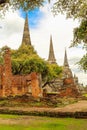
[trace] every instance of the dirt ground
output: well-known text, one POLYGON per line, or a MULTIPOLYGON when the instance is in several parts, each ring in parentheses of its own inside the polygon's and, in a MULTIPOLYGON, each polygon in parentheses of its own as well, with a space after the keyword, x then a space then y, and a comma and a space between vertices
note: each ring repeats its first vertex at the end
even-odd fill
POLYGON ((57 110, 66 112, 70 112, 83 111, 87 111, 87 100, 83 100, 79 101, 76 103, 68 105, 62 108, 54 108, 57 110))

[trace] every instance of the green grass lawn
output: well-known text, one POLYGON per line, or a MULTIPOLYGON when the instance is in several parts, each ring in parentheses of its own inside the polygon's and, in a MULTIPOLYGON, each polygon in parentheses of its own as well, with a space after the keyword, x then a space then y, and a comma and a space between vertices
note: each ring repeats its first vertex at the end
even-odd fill
POLYGON ((55 118, 45 117, 25 116, 8 115, 0 115, 0 130, 87 130, 87 119, 82 119, 66 118, 55 118))

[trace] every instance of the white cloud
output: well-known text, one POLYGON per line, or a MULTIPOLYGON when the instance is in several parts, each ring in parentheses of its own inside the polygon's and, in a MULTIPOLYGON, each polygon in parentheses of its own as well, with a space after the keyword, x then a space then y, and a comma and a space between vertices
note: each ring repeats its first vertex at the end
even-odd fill
MULTIPOLYGON (((52 34, 53 39, 53 43, 55 54, 55 56, 59 65, 63 65, 64 51, 66 46, 67 50, 67 52, 70 66, 74 74, 75 72, 77 76, 78 75, 79 78, 81 83, 84 82, 82 83, 86 84, 87 75, 80 71, 78 71, 78 69, 76 65, 75 64, 76 58, 79 59, 82 57, 85 52, 80 48, 68 48, 70 45, 71 41, 73 37, 73 28, 77 26, 78 24, 78 22, 76 21, 71 20, 73 19, 66 20, 65 16, 63 16, 59 14, 58 16, 54 17, 53 16, 49 11, 49 7, 47 6, 44 7, 40 10, 44 13, 44 17, 39 21, 39 23, 38 27, 34 29, 30 29, 31 40, 33 45, 38 53, 41 57, 46 59, 48 58, 50 39, 50 34, 52 34)), ((7 13, 7 14, 3 20, 0 20, 0 26, 2 26, 2 28, 0 28, 0 47, 7 45, 11 47, 12 48, 17 48, 20 46, 22 38, 24 22, 24 19, 19 16, 18 13, 19 12, 13 12, 15 13, 9 12, 11 13, 7 13)))
POLYGON ((19 45, 21 41, 23 31, 23 27, 24 19, 23 18, 19 18, 21 17, 17 14, 19 13, 17 12, 12 13, 14 12, 8 12, 5 17, 5 18, 0 20, 0 26, 2 26, 2 28, 0 30, 0 47, 7 45, 13 48, 18 48, 19 45))

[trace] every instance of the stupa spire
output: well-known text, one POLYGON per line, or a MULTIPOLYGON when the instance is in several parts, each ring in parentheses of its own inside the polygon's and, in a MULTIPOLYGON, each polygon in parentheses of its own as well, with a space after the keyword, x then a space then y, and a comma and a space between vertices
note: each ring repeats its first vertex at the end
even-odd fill
POLYGON ((69 67, 67 56, 67 53, 65 48, 65 50, 64 61, 64 67, 69 67))
POLYGON ((22 44, 31 45, 30 32, 29 33, 28 20, 28 14, 26 14, 26 17, 24 27, 23 35, 22 44))
POLYGON ((52 38, 52 34, 50 37, 50 44, 49 53, 48 62, 52 64, 54 64, 52 63, 56 64, 56 61, 54 53, 53 45, 52 38))

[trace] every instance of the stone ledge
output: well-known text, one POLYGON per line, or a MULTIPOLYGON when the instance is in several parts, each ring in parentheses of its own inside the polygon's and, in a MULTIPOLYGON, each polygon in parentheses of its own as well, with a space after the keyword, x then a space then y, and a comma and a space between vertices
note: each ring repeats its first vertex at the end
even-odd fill
POLYGON ((82 111, 76 112, 69 112, 55 111, 50 111, 46 110, 48 111, 44 110, 46 111, 42 110, 44 111, 39 110, 39 108, 36 110, 26 110, 28 111, 22 110, 18 110, 14 109, 4 108, 5 109, 0 109, 0 114, 7 114, 22 115, 27 115, 32 116, 30 115, 35 116, 46 116, 50 117, 63 118, 67 118, 65 117, 70 118, 82 118, 87 119, 87 112, 80 112, 82 111))

